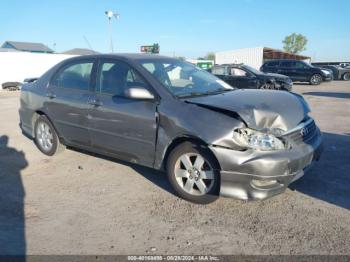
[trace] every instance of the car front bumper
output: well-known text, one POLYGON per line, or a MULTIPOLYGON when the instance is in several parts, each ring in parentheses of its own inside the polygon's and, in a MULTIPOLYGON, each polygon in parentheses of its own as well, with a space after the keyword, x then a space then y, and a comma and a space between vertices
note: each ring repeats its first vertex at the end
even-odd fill
POLYGON ((330 81, 334 80, 334 77, 331 75, 324 75, 323 77, 323 81, 330 81))
POLYGON ((275 85, 276 88, 283 90, 291 91, 293 86, 293 82, 276 82, 275 85))
POLYGON ((220 195, 245 200, 262 200, 284 192, 288 185, 301 177, 312 167, 315 162, 319 160, 322 150, 322 136, 318 130, 318 134, 313 140, 292 149, 284 151, 274 151, 266 152, 250 150, 244 151, 237 151, 225 148, 210 146, 211 149, 218 160, 221 167, 221 182, 220 195))

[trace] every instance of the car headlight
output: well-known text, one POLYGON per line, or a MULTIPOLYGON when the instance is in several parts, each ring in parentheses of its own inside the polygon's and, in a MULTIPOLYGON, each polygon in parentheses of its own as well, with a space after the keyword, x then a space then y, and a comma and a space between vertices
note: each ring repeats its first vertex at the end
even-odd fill
POLYGON ((257 150, 266 151, 281 150, 285 149, 285 146, 283 142, 274 135, 269 133, 262 132, 247 128, 242 128, 244 129, 238 129, 234 131, 233 140, 241 146, 257 150))
POLYGON ((326 70, 320 70, 326 75, 330 75, 330 72, 326 70))

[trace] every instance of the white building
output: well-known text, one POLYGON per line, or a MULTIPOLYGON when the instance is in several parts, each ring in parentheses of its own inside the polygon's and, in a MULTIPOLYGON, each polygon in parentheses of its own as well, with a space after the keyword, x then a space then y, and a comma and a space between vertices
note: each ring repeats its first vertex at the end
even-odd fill
POLYGON ((306 56, 293 54, 283 51, 276 49, 265 47, 256 47, 254 48, 249 48, 227 51, 217 52, 215 55, 215 60, 216 64, 223 64, 242 63, 246 64, 255 68, 259 69, 264 62, 269 60, 278 59, 293 59, 302 60, 310 63, 311 58, 306 56))
POLYGON ((27 78, 39 77, 52 67, 63 60, 74 56, 75 55, 57 54, 36 53, 24 52, 0 52, 0 91, 2 88, 2 84, 6 82, 23 82, 24 79, 27 78))

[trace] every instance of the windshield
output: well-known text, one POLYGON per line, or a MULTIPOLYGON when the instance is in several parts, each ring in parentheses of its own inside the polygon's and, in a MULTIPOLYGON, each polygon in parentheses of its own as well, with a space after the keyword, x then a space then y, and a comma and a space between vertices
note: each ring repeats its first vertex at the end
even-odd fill
POLYGON ((250 66, 246 65, 244 65, 244 69, 245 68, 252 73, 257 75, 264 74, 262 72, 250 66))
POLYGON ((235 89, 223 81, 204 70, 200 69, 189 63, 174 59, 156 59, 152 60, 148 59, 140 61, 143 67, 147 70, 166 88, 174 95, 178 97, 186 97, 206 95, 214 94, 233 90, 235 89))

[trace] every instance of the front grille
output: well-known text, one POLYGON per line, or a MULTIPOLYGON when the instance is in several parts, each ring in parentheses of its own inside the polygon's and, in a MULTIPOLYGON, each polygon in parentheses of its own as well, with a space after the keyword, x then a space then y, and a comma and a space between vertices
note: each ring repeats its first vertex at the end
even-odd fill
POLYGON ((302 143, 303 142, 305 143, 313 139, 317 133, 317 128, 315 123, 313 120, 302 126, 301 127, 294 131, 284 136, 285 137, 289 139, 298 144, 302 143))

